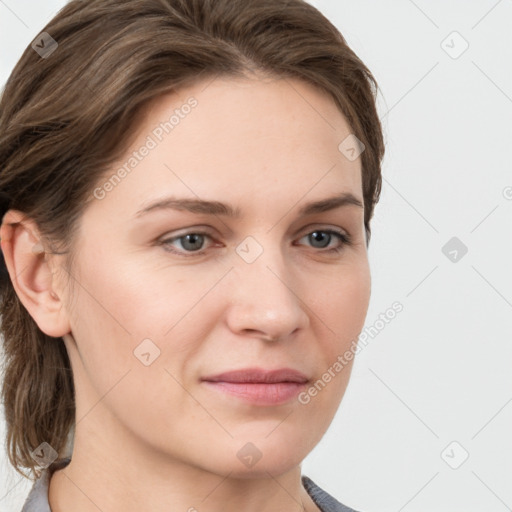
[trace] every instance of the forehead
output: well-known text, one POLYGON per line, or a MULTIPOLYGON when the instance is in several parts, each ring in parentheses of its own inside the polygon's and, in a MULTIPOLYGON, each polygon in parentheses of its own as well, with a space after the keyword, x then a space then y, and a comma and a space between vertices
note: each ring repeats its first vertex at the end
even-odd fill
POLYGON ((361 196, 361 159, 350 161, 339 151, 339 145, 351 132, 350 126, 328 94, 302 81, 290 79, 223 78, 196 84, 157 98, 148 106, 143 119, 138 125, 135 141, 123 157, 106 173, 106 179, 123 167, 122 177, 109 190, 102 207, 111 206, 129 212, 161 193, 218 199, 243 200, 247 206, 267 207, 278 201, 288 202, 310 193, 315 196, 347 191, 361 196))

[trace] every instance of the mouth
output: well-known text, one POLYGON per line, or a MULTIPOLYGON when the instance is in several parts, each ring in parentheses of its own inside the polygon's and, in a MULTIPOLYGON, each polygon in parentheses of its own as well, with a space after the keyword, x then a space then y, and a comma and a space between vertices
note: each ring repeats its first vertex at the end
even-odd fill
POLYGON ((236 370, 202 378, 202 382, 211 389, 221 393, 226 394, 252 404, 265 406, 280 405, 288 402, 304 389, 309 381, 307 377, 299 371, 288 368, 273 370, 266 370, 258 368, 248 368, 246 369, 236 370))

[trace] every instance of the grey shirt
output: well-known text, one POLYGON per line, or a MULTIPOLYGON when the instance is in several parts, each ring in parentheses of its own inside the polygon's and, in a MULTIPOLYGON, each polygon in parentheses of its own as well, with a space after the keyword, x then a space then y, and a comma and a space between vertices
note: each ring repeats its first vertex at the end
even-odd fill
MULTIPOLYGON (((21 512, 51 512, 48 496, 49 481, 54 471, 61 469, 68 465, 71 459, 67 456, 66 458, 58 459, 52 463, 49 467, 42 471, 40 478, 35 481, 21 512)), ((319 487, 308 477, 303 475, 302 482, 304 487, 312 499, 323 512, 357 512, 343 505, 319 487)))

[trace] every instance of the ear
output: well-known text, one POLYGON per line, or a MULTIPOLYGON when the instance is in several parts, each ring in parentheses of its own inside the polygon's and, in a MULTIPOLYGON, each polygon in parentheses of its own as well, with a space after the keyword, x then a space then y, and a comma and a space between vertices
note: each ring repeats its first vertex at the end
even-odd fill
POLYGON ((51 265, 50 256, 45 249, 37 225, 20 211, 16 210, 8 210, 4 216, 0 230, 1 247, 8 272, 16 293, 22 303, 41 330, 50 337, 61 337, 70 332, 70 326, 67 314, 57 288, 57 280, 51 265))

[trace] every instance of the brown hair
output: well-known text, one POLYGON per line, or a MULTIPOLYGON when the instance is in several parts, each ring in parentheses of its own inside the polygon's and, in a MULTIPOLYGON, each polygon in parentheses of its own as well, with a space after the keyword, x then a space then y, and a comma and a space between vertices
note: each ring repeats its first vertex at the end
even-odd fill
MULTIPOLYGON (((331 95, 356 136, 367 148, 361 155, 367 243, 370 237, 370 221, 381 190, 381 163, 384 153, 383 135, 375 104, 378 87, 372 74, 346 43, 339 31, 317 10, 302 0, 75 0, 68 3, 44 29, 58 44, 51 55, 46 38, 47 55, 40 54, 32 46, 26 49, 7 82, 0 103, 0 215, 11 209, 19 210, 35 221, 47 243, 54 243, 72 260, 73 234, 92 190, 126 146, 133 131, 129 129, 150 100, 185 85, 216 76, 242 76, 255 69, 271 76, 302 79, 331 95)), ((7 425, 7 449, 10 462, 18 472, 27 467, 37 478, 41 473, 30 452, 45 441, 62 456, 66 440, 75 422, 74 385, 68 356, 62 339, 48 336, 42 332, 19 300, 4 268, 2 272, 0 310, 4 352, 2 395, 7 425)))

